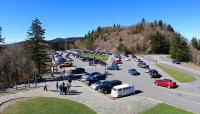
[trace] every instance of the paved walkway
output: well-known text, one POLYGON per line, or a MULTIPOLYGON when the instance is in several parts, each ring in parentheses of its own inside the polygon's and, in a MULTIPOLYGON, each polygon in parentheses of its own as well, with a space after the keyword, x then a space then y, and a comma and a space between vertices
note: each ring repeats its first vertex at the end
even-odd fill
POLYGON ((130 96, 114 100, 110 98, 110 95, 104 95, 97 92, 93 90, 89 87, 82 83, 78 81, 73 81, 72 84, 71 90, 71 94, 69 95, 59 95, 59 94, 56 90, 55 84, 57 83, 55 82, 48 82, 48 90, 47 92, 42 90, 44 88, 37 88, 32 90, 20 92, 12 94, 5 95, 0 97, 0 104, 11 99, 19 98, 24 97, 53 97, 67 99, 73 100, 84 104, 93 109, 99 114, 135 114, 144 110, 150 108, 154 106, 159 102, 152 99, 147 98, 135 95, 130 96))

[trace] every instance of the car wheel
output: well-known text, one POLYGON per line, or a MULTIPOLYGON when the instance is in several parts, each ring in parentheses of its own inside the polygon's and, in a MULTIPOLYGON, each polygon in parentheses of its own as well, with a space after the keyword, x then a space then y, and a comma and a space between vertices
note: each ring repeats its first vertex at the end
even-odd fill
POLYGON ((105 91, 104 90, 104 94, 107 94, 109 92, 105 91))

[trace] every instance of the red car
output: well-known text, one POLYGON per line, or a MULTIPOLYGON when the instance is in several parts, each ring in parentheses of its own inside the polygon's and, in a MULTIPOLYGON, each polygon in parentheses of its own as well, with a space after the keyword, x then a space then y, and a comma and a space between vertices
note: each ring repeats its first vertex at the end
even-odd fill
POLYGON ((160 80, 156 80, 155 83, 158 87, 159 86, 166 87, 170 89, 171 88, 176 88, 177 86, 176 82, 171 81, 173 80, 167 79, 164 79, 160 80))
POLYGON ((122 64, 121 60, 115 60, 114 59, 113 64, 118 64, 116 65, 121 64, 122 64))

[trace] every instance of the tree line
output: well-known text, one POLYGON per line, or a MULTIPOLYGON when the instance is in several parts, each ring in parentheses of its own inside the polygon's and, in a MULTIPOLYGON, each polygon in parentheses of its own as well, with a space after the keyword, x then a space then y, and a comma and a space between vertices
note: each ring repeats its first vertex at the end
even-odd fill
POLYGON ((0 78, 0 82, 1 90, 3 90, 7 88, 8 87, 16 86, 16 90, 17 88, 17 84, 25 84, 25 85, 31 81, 32 81, 42 77, 40 76, 45 73, 47 69, 49 58, 47 51, 48 51, 48 46, 45 40, 44 33, 45 35, 45 31, 42 27, 42 24, 39 19, 37 19, 37 18, 33 20, 31 25, 27 33, 27 37, 24 45, 17 44, 15 45, 9 44, 11 45, 5 45, 4 43, 5 39, 2 35, 2 28, 0 27, 0 78))

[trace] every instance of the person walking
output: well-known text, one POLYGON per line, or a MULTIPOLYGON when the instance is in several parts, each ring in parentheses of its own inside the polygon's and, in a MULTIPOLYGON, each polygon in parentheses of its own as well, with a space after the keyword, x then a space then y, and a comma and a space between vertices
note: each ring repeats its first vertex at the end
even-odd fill
POLYGON ((67 87, 67 93, 71 92, 70 91, 70 86, 72 85, 68 84, 67 83, 66 89, 67 87))
POLYGON ((48 91, 47 88, 47 83, 45 81, 44 86, 43 92, 44 91, 48 91))

